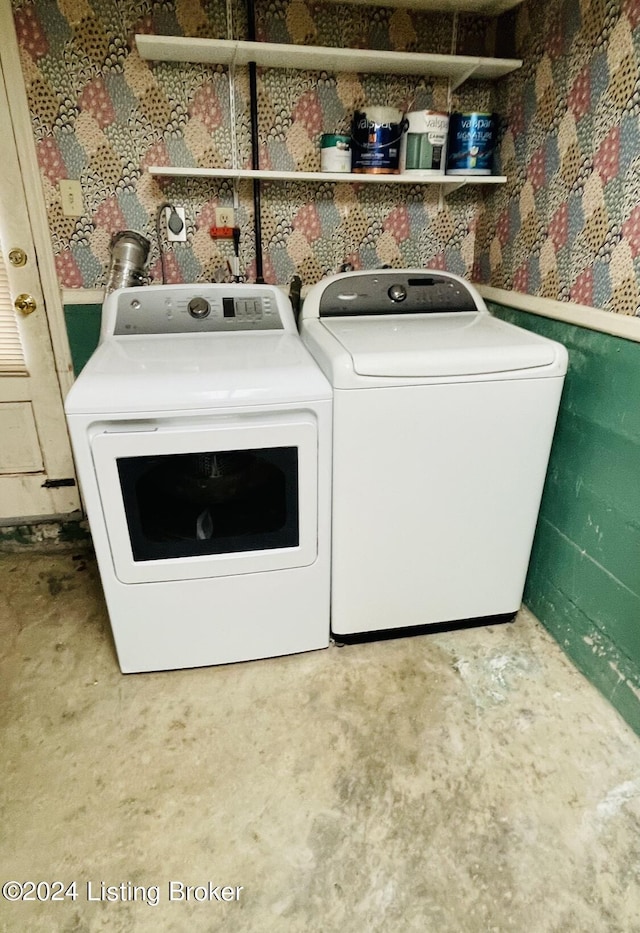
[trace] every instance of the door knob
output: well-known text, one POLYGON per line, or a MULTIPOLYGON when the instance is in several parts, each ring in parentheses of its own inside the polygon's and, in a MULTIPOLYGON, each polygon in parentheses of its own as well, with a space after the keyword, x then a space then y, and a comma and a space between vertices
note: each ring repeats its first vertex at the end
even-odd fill
POLYGON ((26 315, 30 314, 36 310, 37 305, 35 300, 30 294, 19 294, 15 300, 14 307, 23 314, 26 315))
POLYGON ((9 253, 8 257, 10 262, 13 266, 20 267, 26 265, 27 261, 27 256, 25 252, 20 248, 13 248, 9 253))

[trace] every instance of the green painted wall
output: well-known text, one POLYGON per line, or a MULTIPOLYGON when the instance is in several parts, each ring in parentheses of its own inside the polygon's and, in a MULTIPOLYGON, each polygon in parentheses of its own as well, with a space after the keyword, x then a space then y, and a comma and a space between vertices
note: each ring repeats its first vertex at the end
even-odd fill
POLYGON ((76 377, 84 366, 98 344, 101 321, 101 304, 74 304, 64 306, 65 322, 69 340, 74 372, 76 377))
POLYGON ((523 601, 548 629, 584 674, 603 693, 639 734, 640 730, 640 404, 640 344, 493 304, 489 307, 495 315, 567 345, 569 364, 523 601))

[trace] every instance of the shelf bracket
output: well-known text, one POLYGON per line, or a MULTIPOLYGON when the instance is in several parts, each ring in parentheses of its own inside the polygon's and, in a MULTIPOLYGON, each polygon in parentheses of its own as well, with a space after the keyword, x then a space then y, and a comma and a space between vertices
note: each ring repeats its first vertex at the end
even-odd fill
POLYGON ((450 194, 464 187, 469 183, 466 179, 455 183, 450 184, 450 183, 441 186, 441 192, 445 198, 450 194))
POLYGON ((453 92, 472 76, 478 69, 480 62, 478 61, 459 74, 456 78, 452 78, 451 89, 453 92))

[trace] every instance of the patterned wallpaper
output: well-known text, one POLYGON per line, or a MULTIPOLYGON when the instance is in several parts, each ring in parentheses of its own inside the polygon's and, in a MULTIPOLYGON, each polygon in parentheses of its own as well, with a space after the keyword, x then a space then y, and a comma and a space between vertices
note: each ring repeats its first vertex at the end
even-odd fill
MULTIPOLYGON (((434 265, 504 287, 633 314, 639 306, 640 261, 639 0, 564 0, 551 7, 530 2, 497 21, 461 16, 458 26, 458 52, 513 55, 513 43, 526 66, 496 86, 467 82, 451 100, 459 109, 497 109, 503 116, 502 166, 509 184, 491 193, 468 187, 439 203, 437 191, 429 186, 269 183, 262 188, 263 261, 266 281, 285 283, 297 272, 309 284, 348 261, 356 267, 434 265)), ((12 0, 59 276, 61 285, 90 287, 104 283, 112 233, 134 228, 151 239, 150 270, 157 282, 160 272, 154 213, 165 199, 187 208, 188 242, 167 250, 168 281, 224 280, 231 246, 208 236, 216 206, 233 204, 232 181, 156 179, 145 170, 152 164, 229 167, 234 164, 250 167, 247 69, 236 70, 234 134, 226 68, 146 62, 139 58, 132 36, 137 32, 213 37, 246 36, 242 0, 232 0, 232 23, 227 24, 225 0, 12 0), (62 178, 81 179, 86 213, 78 219, 63 216, 57 182, 62 178)), ((344 129, 357 106, 383 104, 406 108, 447 107, 447 84, 429 79, 258 69, 260 167, 319 169, 319 135, 344 129)), ((452 51, 452 15, 297 0, 258 0, 257 38, 273 41, 440 52, 452 51)), ((236 189, 241 237, 241 268, 250 279, 255 273, 251 185, 240 181, 236 189)))
POLYGON ((552 5, 530 2, 506 20, 516 39, 518 57, 524 58, 525 67, 500 86, 497 104, 508 123, 502 145, 502 168, 510 181, 487 201, 478 220, 477 260, 473 276, 495 286, 626 314, 640 313, 640 0, 565 0, 552 5))
MULTIPOLYGON (((233 182, 156 179, 145 170, 152 164, 229 167, 233 164, 228 72, 223 67, 144 62, 138 55, 133 38, 136 32, 227 37, 225 0, 14 0, 14 11, 59 276, 61 285, 90 287, 104 283, 112 234, 122 229, 136 229, 151 239, 150 269, 156 281, 160 274, 154 219, 157 206, 167 199, 187 209, 188 243, 168 250, 166 268, 169 282, 226 278, 231 243, 210 240, 215 206, 233 204, 233 182), (60 178, 81 179, 86 213, 78 219, 63 216, 58 186, 60 178)), ((263 184, 262 208, 264 274, 267 280, 285 284, 297 272, 307 284, 351 261, 355 267, 436 265, 469 275, 474 261, 476 196, 461 191, 440 209, 437 192, 428 186, 263 184)), ((345 128, 355 107, 373 103, 402 107, 446 107, 447 85, 423 79, 258 69, 261 168, 320 168, 320 134, 345 128)), ((378 8, 308 5, 300 0, 273 0, 268 5, 258 3, 257 37, 277 41, 447 52, 451 50, 453 17, 378 8)), ((241 242, 241 268, 251 279, 255 271, 251 183, 241 181, 237 188, 241 242)), ((237 165, 250 167, 247 69, 237 69, 235 87, 237 165)), ((463 19, 459 28, 459 47, 466 52, 489 53, 496 34, 494 22, 463 19)), ((490 87, 465 87, 466 106, 490 107, 490 87)), ((232 35, 246 36, 241 3, 233 9, 232 35)))

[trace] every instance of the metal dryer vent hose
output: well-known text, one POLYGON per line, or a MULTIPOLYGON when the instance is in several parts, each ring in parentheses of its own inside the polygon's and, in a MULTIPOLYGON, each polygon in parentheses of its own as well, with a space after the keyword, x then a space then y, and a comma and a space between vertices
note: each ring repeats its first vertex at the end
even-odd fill
POLYGON ((144 284, 145 272, 145 267, 150 247, 150 240, 135 231, 123 231, 114 235, 110 244, 111 258, 105 289, 107 294, 119 288, 128 287, 144 284))

